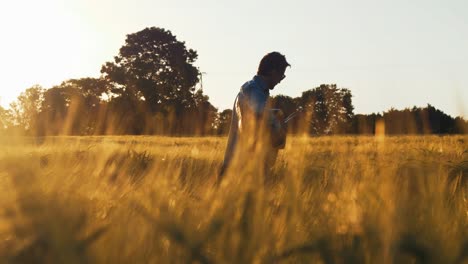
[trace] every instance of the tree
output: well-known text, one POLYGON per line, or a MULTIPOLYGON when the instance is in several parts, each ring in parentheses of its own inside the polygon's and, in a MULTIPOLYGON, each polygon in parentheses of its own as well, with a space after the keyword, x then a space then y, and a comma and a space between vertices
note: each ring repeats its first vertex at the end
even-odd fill
POLYGON ((349 131, 351 122, 354 115, 354 108, 352 104, 352 98, 351 91, 345 88, 337 88, 336 84, 323 84, 318 87, 304 92, 303 92, 300 100, 300 104, 309 111, 310 115, 306 118, 310 123, 309 132, 313 134, 328 134, 345 133, 349 131))
POLYGON ((361 114, 354 115, 354 116, 351 122, 351 126, 350 133, 355 134, 361 134, 370 135, 375 134, 376 130, 376 126, 378 122, 382 120, 382 115, 373 113, 369 115, 361 114))
POLYGON ((230 109, 226 109, 219 113, 217 123, 216 122, 217 134, 220 135, 227 135, 229 132, 232 116, 232 110, 230 109))
MULTIPOLYGON (((285 118, 296 111, 297 110, 299 106, 299 102, 298 98, 293 98, 288 96, 282 95, 278 95, 271 98, 271 104, 272 108, 274 108, 281 109, 283 113, 285 118)), ((299 121, 302 120, 298 117, 295 118, 288 122, 288 131, 294 133, 296 133, 298 129, 299 121)))
POLYGON ((78 88, 66 82, 62 82, 62 84, 53 87, 45 91, 41 109, 42 109, 39 119, 41 125, 39 131, 41 135, 52 134, 50 135, 65 134, 82 134, 84 129, 81 124, 83 119, 86 119, 90 116, 86 113, 84 113, 84 96, 78 88))
POLYGON ((9 111, 5 109, 1 106, 0 107, 0 132, 7 130, 11 125, 11 119, 9 111))
POLYGON ((215 127, 215 122, 218 110, 209 102, 209 97, 203 94, 203 89, 198 89, 194 96, 195 106, 196 112, 195 119, 197 123, 194 128, 195 130, 195 134, 203 136, 209 134, 213 134, 215 127))
POLYGON ((101 78, 81 78, 79 79, 71 79, 63 82, 60 86, 66 90, 68 98, 74 108, 74 112, 69 112, 69 118, 74 118, 74 129, 73 133, 86 134, 95 134, 104 121, 106 112, 105 110, 103 97, 109 98, 110 96, 109 86, 106 80, 101 78))
POLYGON ((393 108, 383 113, 383 117, 385 122, 385 134, 447 134, 460 133, 457 129, 457 123, 455 119, 429 104, 424 108, 414 106, 412 109, 408 108, 401 110, 397 110, 393 108))
POLYGON ((37 117, 41 110, 42 102, 44 98, 44 93, 45 89, 38 85, 34 85, 23 92, 18 96, 17 101, 10 104, 11 111, 14 125, 24 129, 24 131, 34 135, 37 124, 37 117))
POLYGON ((65 87, 72 87, 78 90, 82 96, 84 100, 85 107, 88 109, 97 108, 103 99, 103 96, 110 97, 110 89, 108 84, 106 80, 101 78, 94 78, 86 77, 88 78, 72 79, 63 82, 60 86, 65 87))
POLYGON ((187 49, 184 42, 178 41, 170 31, 161 28, 151 27, 135 33, 127 35, 125 45, 119 50, 119 55, 114 58, 114 62, 108 62, 103 65, 101 71, 104 78, 110 82, 112 93, 127 99, 137 101, 144 100, 146 106, 152 113, 161 112, 166 114, 173 110, 178 116, 186 108, 193 106, 193 94, 195 90, 195 86, 198 81, 199 71, 193 64, 197 58, 197 52, 191 49, 187 49))
POLYGON ((460 134, 467 134, 468 132, 468 120, 466 120, 462 117, 458 116, 460 117, 456 117, 454 121, 455 121, 455 133, 460 134))

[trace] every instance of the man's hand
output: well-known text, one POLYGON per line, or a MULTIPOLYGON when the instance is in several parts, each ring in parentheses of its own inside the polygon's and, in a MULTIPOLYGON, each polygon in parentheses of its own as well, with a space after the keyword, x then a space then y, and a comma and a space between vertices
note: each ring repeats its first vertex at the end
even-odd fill
POLYGON ((269 119, 268 121, 270 133, 269 134, 271 140, 271 144, 273 148, 278 149, 284 149, 286 141, 286 126, 284 120, 284 116, 283 112, 279 109, 270 109, 269 114, 269 119))

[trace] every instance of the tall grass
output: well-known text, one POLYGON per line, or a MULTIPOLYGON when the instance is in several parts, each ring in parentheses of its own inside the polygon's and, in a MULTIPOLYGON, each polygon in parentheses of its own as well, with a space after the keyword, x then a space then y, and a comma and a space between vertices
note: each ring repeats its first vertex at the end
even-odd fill
POLYGON ((285 149, 281 151, 272 173, 265 178, 254 153, 232 168, 219 186, 215 184, 226 142, 225 138, 102 137, 1 138, 0 161, 0 258, 5 263, 464 263, 468 254, 468 231, 466 191, 468 183, 468 136, 439 137, 435 136, 375 137, 300 137, 290 138, 285 149))

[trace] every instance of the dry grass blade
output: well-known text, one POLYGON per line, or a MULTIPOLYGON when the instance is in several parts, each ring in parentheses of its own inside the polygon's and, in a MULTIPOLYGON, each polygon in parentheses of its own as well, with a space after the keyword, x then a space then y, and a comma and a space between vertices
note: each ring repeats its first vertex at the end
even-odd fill
POLYGON ((415 258, 418 262, 419 263, 423 264, 430 263, 433 259, 431 255, 431 252, 428 247, 425 246, 418 241, 417 240, 414 236, 410 235, 405 235, 397 242, 396 246, 396 250, 400 253, 407 254, 415 258))
POLYGON ((467 263, 465 262, 468 258, 468 241, 466 241, 460 251, 459 257, 457 259, 455 263, 458 264, 467 263))
POLYGON ((108 226, 104 226, 99 228, 91 234, 86 238, 78 242, 78 249, 82 251, 86 249, 88 247, 94 242, 98 239, 108 230, 108 226))
POLYGON ((201 249, 204 244, 198 243, 192 243, 187 236, 180 227, 173 222, 167 223, 163 221, 158 220, 149 213, 148 210, 135 201, 134 206, 137 212, 140 214, 151 223, 152 223, 157 230, 160 230, 166 234, 172 240, 180 245, 187 250, 191 257, 192 262, 198 262, 204 264, 209 264, 214 263, 208 257, 204 255, 201 249))
POLYGON ((275 179, 265 184, 256 169, 257 164, 251 159, 217 190, 213 186, 226 144, 226 138, 105 136, 101 137, 46 137, 40 146, 25 139, 2 145, 0 152, 0 263, 265 263, 389 263, 466 263, 468 259, 467 222, 467 167, 466 136, 387 137, 382 142, 371 136, 290 137, 286 146, 280 153, 272 174, 275 179))
POLYGON ((333 259, 333 255, 329 248, 328 243, 326 239, 319 239, 319 240, 299 246, 289 249, 273 257, 271 262, 274 263, 279 261, 284 260, 290 257, 302 254, 313 254, 318 253, 325 264, 330 264, 334 263, 333 259))

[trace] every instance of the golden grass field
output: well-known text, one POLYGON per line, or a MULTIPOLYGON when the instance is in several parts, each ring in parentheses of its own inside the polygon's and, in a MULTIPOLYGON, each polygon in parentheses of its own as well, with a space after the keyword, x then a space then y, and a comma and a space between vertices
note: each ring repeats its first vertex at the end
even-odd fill
POLYGON ((181 138, 139 136, 107 136, 97 137, 0 138, 0 262, 5 263, 468 263, 468 204, 466 198, 468 183, 468 137, 464 136, 340 137, 289 137, 285 150, 281 150, 273 172, 266 181, 257 173, 259 165, 254 156, 248 157, 246 162, 230 171, 220 186, 214 186, 217 171, 221 163, 226 143, 226 137, 181 138))

